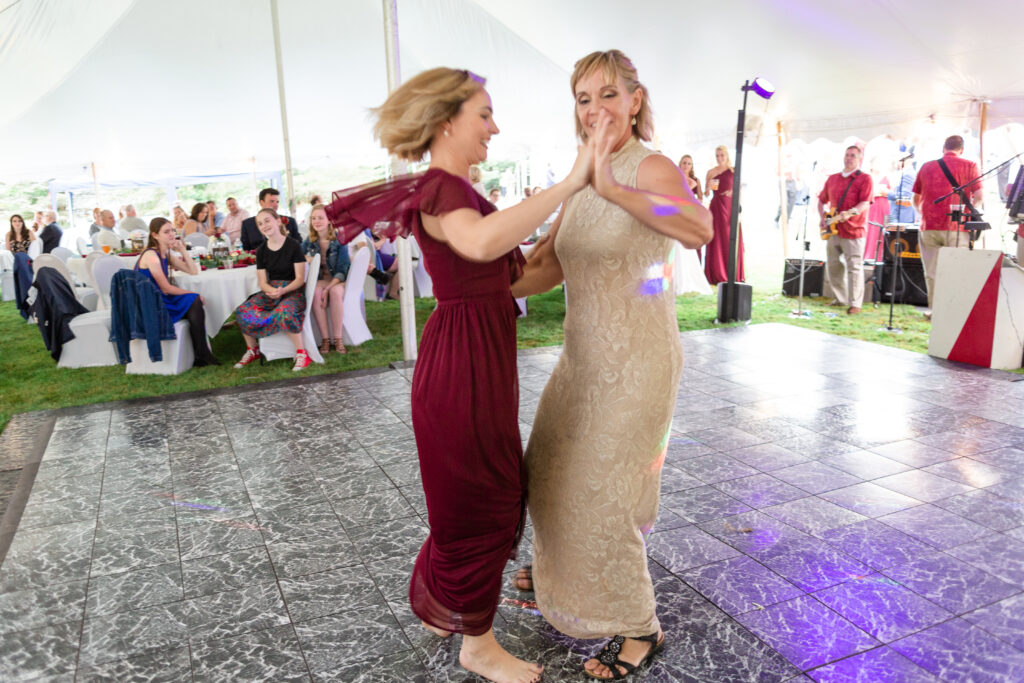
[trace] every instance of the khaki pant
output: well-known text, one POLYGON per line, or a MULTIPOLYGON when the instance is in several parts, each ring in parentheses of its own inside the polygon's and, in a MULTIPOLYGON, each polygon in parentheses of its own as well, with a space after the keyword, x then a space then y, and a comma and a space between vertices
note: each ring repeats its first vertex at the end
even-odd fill
POLYGON ((1024 268, 1024 237, 1018 234, 1016 243, 1017 249, 1016 249, 1018 265, 1024 268))
POLYGON ((860 308, 863 302, 864 290, 863 258, 865 238, 848 239, 832 236, 827 242, 827 276, 835 298, 843 306, 860 308))
POLYGON ((932 309, 933 301, 936 269, 939 250, 944 247, 965 248, 969 247, 969 233, 959 231, 921 230, 919 234, 919 246, 924 268, 928 300, 928 307, 932 309))

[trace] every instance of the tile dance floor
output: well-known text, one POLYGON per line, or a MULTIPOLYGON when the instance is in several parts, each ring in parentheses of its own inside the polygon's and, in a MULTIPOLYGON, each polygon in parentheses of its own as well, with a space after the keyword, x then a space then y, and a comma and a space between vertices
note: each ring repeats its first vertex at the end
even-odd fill
MULTIPOLYGON (((643 679, 654 681, 1024 681, 1024 385, 1023 376, 957 366, 916 354, 776 324, 683 334, 686 361, 663 478, 660 519, 647 544, 668 649, 643 679)), ((409 370, 390 369, 42 415, 17 416, 0 439, 0 464, 35 448, 43 457, 0 572, 0 680, 476 681, 457 666, 455 645, 424 633, 405 603, 411 563, 427 529, 409 414, 409 370)), ((547 668, 544 681, 583 680, 578 667, 596 643, 569 640, 548 628, 508 582, 495 625, 499 639, 518 655, 540 659, 547 668)), ((558 355, 557 347, 520 355, 522 435, 528 436, 537 401, 558 355)), ((28 456, 22 481, 36 468, 28 456)))

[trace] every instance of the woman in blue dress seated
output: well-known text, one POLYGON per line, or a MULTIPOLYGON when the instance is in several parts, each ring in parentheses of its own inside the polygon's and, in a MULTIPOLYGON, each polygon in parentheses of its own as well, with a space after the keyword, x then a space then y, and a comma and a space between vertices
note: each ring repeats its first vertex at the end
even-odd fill
POLYGON ((134 268, 148 275, 155 283, 161 294, 172 324, 184 318, 189 322, 189 331, 194 352, 194 367, 220 364, 210 350, 206 336, 204 302, 199 295, 171 284, 168 277, 169 267, 194 275, 199 273, 198 267, 188 255, 183 241, 178 238, 171 220, 159 216, 150 222, 147 247, 140 256, 134 268))
POLYGON ((312 362, 304 348, 301 334, 305 318, 305 276, 306 260, 299 242, 290 238, 275 210, 265 208, 258 212, 255 220, 258 229, 266 239, 256 252, 257 275, 260 290, 235 309, 236 322, 247 344, 247 351, 234 367, 240 369, 262 357, 257 340, 279 332, 285 333, 296 348, 294 371, 301 371, 312 362))

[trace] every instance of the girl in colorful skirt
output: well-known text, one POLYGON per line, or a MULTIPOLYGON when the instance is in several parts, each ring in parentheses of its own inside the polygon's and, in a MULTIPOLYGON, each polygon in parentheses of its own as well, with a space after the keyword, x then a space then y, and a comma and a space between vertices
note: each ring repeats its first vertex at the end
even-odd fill
POLYGON ((256 251, 257 274, 260 291, 250 297, 235 310, 236 321, 247 344, 247 351, 234 367, 240 369, 262 357, 257 339, 283 331, 297 348, 293 371, 302 370, 312 362, 303 348, 301 335, 306 305, 304 289, 306 262, 299 243, 289 238, 275 210, 264 208, 256 215, 256 225, 266 240, 256 251))

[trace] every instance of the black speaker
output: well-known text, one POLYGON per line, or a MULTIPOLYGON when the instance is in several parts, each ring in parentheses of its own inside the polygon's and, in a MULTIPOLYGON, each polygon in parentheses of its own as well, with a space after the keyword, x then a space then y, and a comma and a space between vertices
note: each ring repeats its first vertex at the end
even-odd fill
POLYGON ((875 267, 876 281, 880 290, 877 300, 888 304, 895 292, 895 303, 908 304, 918 306, 927 306, 928 302, 926 284, 923 267, 920 261, 911 259, 901 261, 899 272, 899 276, 895 283, 894 290, 895 264, 885 263, 877 263, 875 267))
MULTIPOLYGON (((824 280, 824 261, 808 259, 804 263, 804 273, 803 296, 822 296, 824 280)), ((783 284, 783 294, 789 296, 799 296, 801 258, 791 258, 785 260, 785 266, 783 284)))
POLYGON ((909 260, 920 265, 921 257, 919 245, 919 233, 917 228, 904 228, 901 232, 885 231, 884 250, 883 258, 885 264, 894 264, 897 252, 902 249, 901 259, 905 265, 909 260))

